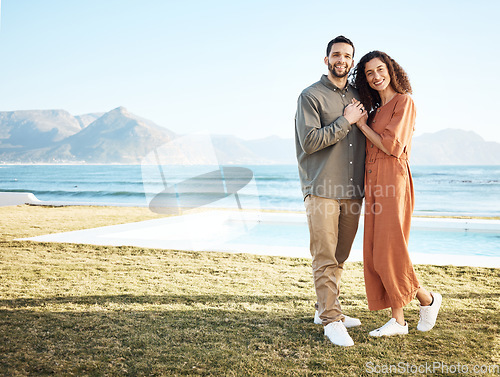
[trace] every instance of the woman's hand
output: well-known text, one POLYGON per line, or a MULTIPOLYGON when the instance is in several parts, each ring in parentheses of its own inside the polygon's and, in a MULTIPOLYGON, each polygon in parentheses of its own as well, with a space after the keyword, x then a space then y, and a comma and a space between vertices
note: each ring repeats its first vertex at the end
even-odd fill
POLYGON ((362 104, 362 103, 354 99, 353 99, 350 104, 345 107, 343 115, 349 122, 351 124, 357 123, 363 116, 367 115, 367 113, 362 104))
POLYGON ((380 135, 367 125, 368 115, 365 110, 365 114, 361 117, 360 118, 356 125, 361 131, 369 141, 370 141, 375 145, 381 150, 388 155, 390 155, 390 153, 385 147, 382 143, 382 140, 380 135))
POLYGON ((365 126, 368 127, 367 123, 368 119, 368 115, 365 110, 365 115, 363 115, 357 123, 357 125, 360 129, 365 126))

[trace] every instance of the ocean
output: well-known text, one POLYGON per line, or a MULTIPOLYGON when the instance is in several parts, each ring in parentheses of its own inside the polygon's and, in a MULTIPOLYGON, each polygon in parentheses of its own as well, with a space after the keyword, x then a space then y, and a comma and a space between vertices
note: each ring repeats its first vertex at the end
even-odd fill
MULTIPOLYGON (((39 199, 44 201, 87 202, 99 204, 146 206, 154 195, 166 187, 217 170, 217 166, 175 166, 163 167, 159 172, 158 167, 135 165, 0 165, 0 191, 13 192, 31 192, 39 199)), ((415 192, 415 214, 423 213, 455 215, 490 216, 500 216, 500 166, 413 166, 412 170, 415 192)), ((300 211, 304 210, 297 169, 296 165, 257 165, 245 166, 254 176, 248 185, 238 192, 238 199, 242 207, 263 209, 300 211)), ((215 197, 206 201, 211 207, 224 207, 230 198, 219 200, 215 197)), ((198 196, 208 195, 203 191, 213 191, 211 179, 201 183, 201 190, 197 191, 198 196)))
MULTIPOLYGON (((296 165, 228 167, 221 170, 218 166, 179 166, 137 165, 0 165, 0 191, 15 192, 32 192, 39 200, 52 202, 144 206, 159 198, 165 203, 218 208, 233 208, 294 211, 304 211, 302 195, 296 165)), ((412 170, 415 192, 415 215, 490 216, 500 216, 500 166, 414 166, 412 170)), ((414 251, 432 254, 471 255, 494 257, 500 256, 500 232, 447 231, 412 229, 410 240, 410 252, 414 251)), ((308 245, 308 226, 289 228, 276 223, 273 228, 259 227, 258 241, 271 245, 277 242, 282 246, 308 245)), ((362 232, 358 232, 352 249, 362 250, 362 232)))

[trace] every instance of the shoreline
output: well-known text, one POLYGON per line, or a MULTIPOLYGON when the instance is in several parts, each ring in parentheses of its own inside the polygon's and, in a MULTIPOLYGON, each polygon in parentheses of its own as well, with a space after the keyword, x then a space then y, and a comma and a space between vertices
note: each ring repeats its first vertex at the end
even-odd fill
MULTIPOLYGON (((120 203, 98 202, 57 201, 46 201, 38 199, 32 192, 4 192, 0 191, 0 207, 7 206, 23 205, 42 206, 52 207, 75 206, 115 207, 128 207, 147 208, 147 204, 139 205, 132 203, 120 203)), ((500 220, 500 216, 492 216, 488 214, 478 214, 463 212, 465 213, 444 212, 414 211, 411 218, 432 218, 469 219, 500 220)), ((278 212, 281 213, 298 213, 303 214, 306 210, 286 210, 276 209, 254 208, 244 209, 244 211, 278 212)), ((225 210, 224 208, 210 207, 202 207, 200 211, 209 210, 225 210)))

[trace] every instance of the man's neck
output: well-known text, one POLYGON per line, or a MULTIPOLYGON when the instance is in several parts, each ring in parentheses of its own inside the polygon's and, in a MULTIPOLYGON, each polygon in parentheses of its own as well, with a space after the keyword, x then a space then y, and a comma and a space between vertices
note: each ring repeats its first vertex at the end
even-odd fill
POLYGON ((329 72, 327 76, 330 81, 336 86, 340 89, 344 89, 346 87, 347 81, 347 75, 341 78, 335 76, 330 73, 332 72, 329 72))

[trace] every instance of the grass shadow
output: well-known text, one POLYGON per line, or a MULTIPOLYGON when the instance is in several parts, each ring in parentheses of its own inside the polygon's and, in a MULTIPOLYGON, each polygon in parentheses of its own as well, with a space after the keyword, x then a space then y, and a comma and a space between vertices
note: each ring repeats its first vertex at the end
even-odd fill
POLYGON ((498 311, 489 310, 478 312, 472 309, 464 310, 448 306, 443 308, 435 329, 428 333, 420 333, 414 329, 418 318, 416 307, 407 309, 407 321, 413 325, 408 336, 377 339, 369 336, 367 332, 387 321, 387 311, 371 312, 366 308, 357 308, 356 314, 364 324, 349 331, 356 345, 350 348, 335 347, 326 340, 321 327, 312 323, 313 308, 309 306, 310 300, 300 296, 269 296, 220 294, 176 295, 109 295, 77 296, 6 300, 0 302, 6 309, 0 310, 0 352, 3 356, 0 366, 0 373, 8 375, 12 372, 29 375, 246 375, 291 376, 316 375, 329 375, 334 369, 336 374, 346 376, 367 376, 367 363, 391 364, 405 362, 416 364, 437 361, 444 363, 470 362, 471 352, 478 363, 494 364, 498 354, 498 311))

